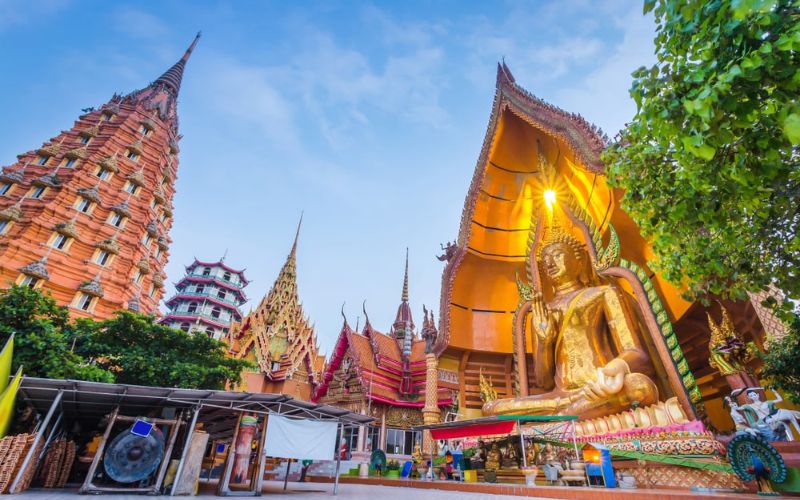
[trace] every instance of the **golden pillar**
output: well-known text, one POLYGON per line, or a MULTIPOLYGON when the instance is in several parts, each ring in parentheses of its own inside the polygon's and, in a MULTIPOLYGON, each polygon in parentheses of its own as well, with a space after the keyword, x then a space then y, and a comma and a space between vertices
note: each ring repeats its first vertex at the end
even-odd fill
MULTIPOLYGON (((438 406, 438 396, 437 392, 438 382, 438 360, 434 353, 430 352, 426 354, 426 374, 425 397, 425 405, 422 411, 423 415, 423 421, 426 425, 438 423, 440 418, 440 410, 438 406)), ((432 440, 430 431, 423 431, 423 446, 422 451, 423 455, 436 452, 435 441, 432 440)))

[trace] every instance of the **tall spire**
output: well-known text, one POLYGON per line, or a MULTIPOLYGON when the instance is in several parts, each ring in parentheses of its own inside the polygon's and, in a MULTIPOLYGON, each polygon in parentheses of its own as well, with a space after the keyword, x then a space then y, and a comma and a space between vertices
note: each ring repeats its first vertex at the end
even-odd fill
POLYGON ((404 302, 408 302, 409 298, 408 285, 408 249, 407 247, 406 252, 405 268, 403 288, 401 300, 404 302))
POLYGON ((295 256, 299 237, 299 235, 302 223, 303 217, 304 212, 301 212, 301 216, 298 223, 297 227, 296 234, 290 254, 290 257, 295 256))
POLYGON ((202 33, 198 32, 196 36, 184 54, 183 57, 156 80, 153 84, 154 85, 160 84, 166 87, 173 97, 177 97, 179 91, 185 66, 202 33))

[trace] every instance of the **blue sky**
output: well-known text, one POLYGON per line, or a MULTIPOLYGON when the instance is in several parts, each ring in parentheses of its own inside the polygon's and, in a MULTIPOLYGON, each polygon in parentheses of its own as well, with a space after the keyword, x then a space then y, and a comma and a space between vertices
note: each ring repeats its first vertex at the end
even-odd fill
POLYGON ((536 95, 567 110, 580 113, 613 136, 636 111, 627 91, 633 69, 653 61, 653 20, 642 16, 640 1, 474 2, 285 2, 0 0, 0 109, 0 166, 71 125, 82 108, 101 105, 115 92, 126 93, 146 85, 177 60, 198 29, 204 34, 186 69, 179 105, 182 139, 168 280, 177 281, 192 258, 217 259, 227 248, 229 265, 247 268, 251 305, 265 295, 289 251, 300 211, 306 211, 298 251, 298 280, 305 311, 315 325, 323 352, 330 352, 341 324, 341 303, 354 324, 364 298, 374 326, 387 331, 400 299, 405 248, 410 250, 410 298, 417 323, 421 323, 422 303, 438 312, 442 264, 435 257, 442 243, 456 238, 464 200, 486 129, 494 91, 496 61, 504 57, 519 83, 536 95))

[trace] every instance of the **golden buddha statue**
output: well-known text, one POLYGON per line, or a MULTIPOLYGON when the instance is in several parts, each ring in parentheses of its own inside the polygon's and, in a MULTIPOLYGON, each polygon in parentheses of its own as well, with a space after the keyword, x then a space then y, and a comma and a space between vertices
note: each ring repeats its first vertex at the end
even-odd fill
POLYGON ((539 266, 553 290, 552 299, 546 302, 541 292, 533 296, 530 307, 534 365, 533 369, 535 384, 542 393, 528 396, 487 401, 483 406, 484 415, 522 414, 529 415, 578 415, 586 419, 620 412, 635 404, 643 406, 658 402, 658 389, 650 377, 654 370, 642 340, 642 328, 635 313, 631 310, 624 292, 614 283, 598 283, 599 279, 591 276, 588 254, 581 243, 571 235, 558 229, 549 232, 540 250, 539 266))
POLYGON ((526 445, 526 452, 525 457, 527 466, 531 467, 537 464, 538 456, 538 443, 531 443, 528 445, 526 445))
POLYGON ((509 439, 506 449, 505 455, 502 461, 502 466, 505 468, 519 468, 519 459, 515 444, 509 439))
POLYGON ((500 466, 501 458, 501 454, 496 441, 494 442, 489 450, 485 464, 485 469, 494 470, 498 470, 500 466))
POLYGON ((422 461, 422 457, 420 441, 416 440, 413 451, 411 457, 413 462, 417 462, 417 463, 422 461))

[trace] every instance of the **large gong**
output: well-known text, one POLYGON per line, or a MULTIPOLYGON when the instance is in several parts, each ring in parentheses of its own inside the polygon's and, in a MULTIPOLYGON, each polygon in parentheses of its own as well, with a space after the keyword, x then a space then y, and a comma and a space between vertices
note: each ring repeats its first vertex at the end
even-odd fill
POLYGON ((105 454, 103 462, 105 471, 110 478, 120 483, 132 483, 146 479, 154 472, 162 460, 164 451, 164 439, 163 434, 157 427, 153 427, 151 432, 147 436, 143 436, 132 433, 133 425, 119 434, 114 438, 105 454))

